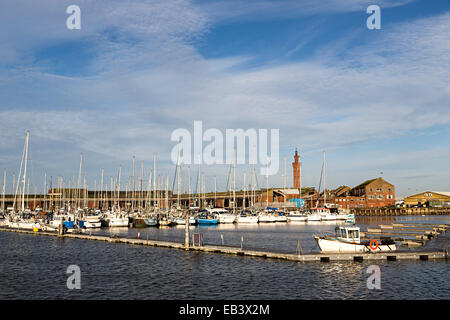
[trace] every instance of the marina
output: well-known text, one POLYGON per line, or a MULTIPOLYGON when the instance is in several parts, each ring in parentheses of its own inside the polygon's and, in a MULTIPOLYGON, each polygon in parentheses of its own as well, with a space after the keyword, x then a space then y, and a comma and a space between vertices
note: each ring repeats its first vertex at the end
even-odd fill
MULTIPOLYGON (((256 250, 250 250, 243 247, 241 241, 241 247, 203 244, 195 245, 194 235, 200 233, 202 226, 192 233, 192 239, 187 243, 168 241, 162 241, 149 239, 147 234, 139 232, 135 238, 126 237, 118 233, 110 234, 77 233, 65 234, 52 232, 38 231, 0 227, 0 231, 7 232, 16 232, 28 234, 87 240, 114 243, 155 247, 193 251, 208 253, 227 254, 248 257, 254 257, 303 262, 359 261, 368 260, 387 260, 391 261, 400 260, 419 260, 448 259, 448 240, 449 236, 445 232, 450 228, 450 224, 438 224, 441 231, 435 235, 437 239, 440 234, 445 240, 441 248, 432 250, 427 249, 426 247, 420 250, 396 251, 395 249, 389 252, 377 252, 377 250, 366 250, 370 252, 356 252, 352 253, 346 252, 321 252, 317 253, 311 252, 303 252, 301 245, 297 247, 295 253, 288 253, 264 250, 261 247, 256 250)), ((436 224, 428 224, 430 228, 435 228, 436 224)), ((398 225, 405 226, 407 223, 397 224, 392 225, 398 225)), ((381 246, 383 240, 378 240, 381 246)), ((378 239, 380 239, 381 234, 378 234, 378 239)), ((190 228, 184 228, 185 231, 190 228)), ((342 229, 346 227, 338 227, 342 229)))

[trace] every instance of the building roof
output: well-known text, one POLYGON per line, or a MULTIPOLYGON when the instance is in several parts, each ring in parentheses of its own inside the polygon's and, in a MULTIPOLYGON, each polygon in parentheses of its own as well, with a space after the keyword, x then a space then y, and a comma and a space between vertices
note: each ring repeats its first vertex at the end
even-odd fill
POLYGON ((356 189, 364 187, 369 184, 373 182, 379 178, 375 178, 375 179, 366 180, 366 181, 355 187, 352 189, 356 189))
POLYGON ((450 197, 450 191, 433 191, 428 190, 415 194, 406 197, 404 198, 408 198, 416 196, 423 195, 425 193, 429 193, 443 195, 449 197, 450 197))

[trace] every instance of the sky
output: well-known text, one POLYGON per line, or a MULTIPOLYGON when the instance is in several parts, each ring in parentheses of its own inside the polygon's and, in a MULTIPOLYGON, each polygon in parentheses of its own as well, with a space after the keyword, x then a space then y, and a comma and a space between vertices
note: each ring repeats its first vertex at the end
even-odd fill
MULTIPOLYGON (((348 0, 342 1, 290 0, 155 0, 151 1, 87 0, 2 0, 0 6, 0 170, 7 169, 7 190, 12 189, 13 175, 19 172, 26 130, 30 130, 30 162, 31 192, 44 190, 44 175, 51 176, 55 185, 58 176, 65 176, 66 185, 78 177, 80 153, 83 153, 83 172, 90 188, 100 184, 100 172, 104 167, 106 184, 122 168, 121 188, 125 189, 132 169, 132 157, 136 156, 136 173, 140 174, 142 160, 146 178, 153 167, 153 154, 157 154, 157 175, 168 175, 172 189, 175 167, 169 156, 175 144, 170 138, 173 131, 179 128, 193 129, 194 120, 202 120, 204 128, 231 129, 248 128, 280 129, 280 169, 278 174, 269 178, 269 185, 283 187, 284 156, 287 160, 287 185, 292 186, 292 163, 294 150, 298 147, 302 163, 302 186, 318 186, 322 164, 322 152, 326 151, 326 182, 329 189, 342 185, 355 186, 363 181, 380 176, 396 186, 396 199, 426 190, 450 192, 450 76, 450 3, 446 0, 424 1, 418 0, 378 1, 348 0), (68 5, 78 5, 81 10, 81 30, 69 30, 66 26, 68 5), (366 25, 368 6, 374 4, 381 8, 381 30, 369 30, 366 25)), ((213 190, 216 176, 218 190, 226 190, 229 165, 203 165, 200 170, 204 173, 207 190, 213 190)), ((236 184, 242 189, 244 172, 250 175, 251 166, 239 165, 236 184)), ((182 169, 183 188, 187 188, 187 169, 185 165, 182 169)), ((193 189, 196 183, 197 168, 191 168, 193 189)), ((258 186, 265 187, 265 177, 258 176, 258 186)))

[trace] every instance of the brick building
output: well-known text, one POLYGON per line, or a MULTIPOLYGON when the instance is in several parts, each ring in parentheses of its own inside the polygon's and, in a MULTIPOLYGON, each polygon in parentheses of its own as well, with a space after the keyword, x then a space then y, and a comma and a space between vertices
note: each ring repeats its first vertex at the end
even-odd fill
POLYGON ((334 190, 327 191, 327 203, 333 203, 337 208, 347 209, 359 207, 361 208, 382 207, 392 206, 395 205, 395 186, 380 177, 375 179, 371 179, 364 182, 353 188, 346 186, 342 186, 334 190))

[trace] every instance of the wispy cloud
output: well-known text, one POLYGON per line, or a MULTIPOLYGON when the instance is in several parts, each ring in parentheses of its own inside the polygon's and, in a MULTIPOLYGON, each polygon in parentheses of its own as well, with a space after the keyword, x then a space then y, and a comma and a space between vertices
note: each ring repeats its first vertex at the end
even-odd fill
MULTIPOLYGON (((0 133, 0 148, 4 150, 21 149, 24 131, 29 128, 42 149, 34 149, 40 159, 55 162, 55 149, 62 155, 56 159, 76 159, 80 151, 89 151, 99 163, 103 161, 122 163, 134 155, 150 160, 156 150, 167 167, 171 147, 170 132, 179 127, 191 128, 193 120, 203 120, 206 127, 224 128, 280 128, 283 147, 300 146, 310 152, 406 135, 412 131, 450 124, 449 104, 450 98, 448 71, 450 66, 448 32, 450 28, 450 16, 448 12, 441 15, 402 23, 349 50, 337 40, 326 47, 313 59, 285 62, 253 68, 242 67, 252 56, 236 56, 219 59, 207 59, 198 52, 195 44, 218 20, 257 15, 276 7, 275 14, 284 15, 287 11, 305 14, 359 10, 365 1, 324 2, 308 1, 297 7, 296 2, 286 2, 286 8, 272 1, 249 2, 241 6, 233 6, 233 2, 147 1, 116 2, 82 1, 83 26, 80 33, 72 33, 65 29, 65 3, 49 0, 22 11, 26 2, 10 2, 6 3, 25 23, 14 22, 3 10, 0 16, 0 27, 13 23, 15 37, 0 35, 5 50, 0 53, 3 62, 0 75, 0 118, 4 124, 0 133), (79 76, 61 75, 36 59, 35 51, 58 43, 83 40, 96 53, 87 60, 85 73, 79 76), (224 13, 229 6, 236 10, 224 13)), ((8 167, 17 163, 3 156, 0 160, 8 167)), ((404 4, 408 1, 398 2, 385 2, 384 6, 404 4)), ((67 162, 61 161, 59 169, 63 172, 67 162)))

